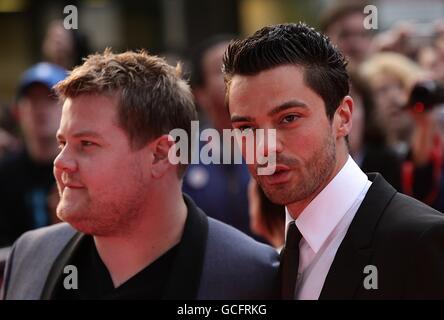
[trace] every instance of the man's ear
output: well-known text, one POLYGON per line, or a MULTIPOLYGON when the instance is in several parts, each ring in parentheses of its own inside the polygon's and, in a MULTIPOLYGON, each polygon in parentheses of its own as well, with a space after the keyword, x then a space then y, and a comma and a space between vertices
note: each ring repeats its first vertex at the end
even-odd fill
POLYGON ((352 122, 353 104, 354 104, 353 99, 349 96, 345 96, 336 110, 334 117, 334 128, 337 138, 344 137, 350 134, 352 126, 352 122))
POLYGON ((151 169, 152 174, 155 178, 159 178, 166 174, 174 165, 170 161, 168 156, 170 148, 174 147, 174 139, 168 139, 169 135, 162 135, 150 143, 150 148, 152 151, 152 171, 151 169))

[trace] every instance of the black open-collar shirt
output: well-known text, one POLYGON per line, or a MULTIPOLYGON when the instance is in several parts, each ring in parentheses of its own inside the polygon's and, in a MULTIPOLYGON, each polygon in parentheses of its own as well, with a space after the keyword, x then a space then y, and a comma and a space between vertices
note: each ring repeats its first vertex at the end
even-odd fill
POLYGON ((58 299, 75 300, 98 299, 114 300, 143 299, 161 299, 167 283, 178 245, 176 245, 150 264, 119 286, 115 288, 110 275, 106 267, 102 261, 98 253, 92 236, 85 236, 72 258, 71 264, 77 267, 78 283, 78 289, 65 289, 63 285, 63 281, 59 281, 56 291, 55 298, 58 299))

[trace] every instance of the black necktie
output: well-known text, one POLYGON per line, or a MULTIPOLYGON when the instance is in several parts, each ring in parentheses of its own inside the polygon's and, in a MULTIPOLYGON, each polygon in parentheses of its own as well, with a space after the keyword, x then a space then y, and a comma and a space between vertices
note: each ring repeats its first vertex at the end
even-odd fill
POLYGON ((295 286, 297 278, 299 262, 299 243, 302 237, 302 236, 294 221, 290 223, 287 233, 286 243, 281 255, 281 298, 289 300, 290 299, 294 299, 294 294, 295 286))

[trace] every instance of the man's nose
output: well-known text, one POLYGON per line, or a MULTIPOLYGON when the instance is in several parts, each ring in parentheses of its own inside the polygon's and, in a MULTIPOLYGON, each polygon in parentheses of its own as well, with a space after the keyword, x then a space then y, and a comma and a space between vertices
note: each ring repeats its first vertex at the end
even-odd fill
POLYGON ((276 129, 263 129, 263 131, 256 135, 257 156, 268 157, 272 154, 276 154, 282 152, 283 147, 281 143, 278 138, 276 129))
POLYGON ((73 172, 77 170, 77 163, 76 161, 69 150, 67 146, 64 146, 63 148, 55 159, 54 162, 54 168, 58 170, 63 171, 73 172))

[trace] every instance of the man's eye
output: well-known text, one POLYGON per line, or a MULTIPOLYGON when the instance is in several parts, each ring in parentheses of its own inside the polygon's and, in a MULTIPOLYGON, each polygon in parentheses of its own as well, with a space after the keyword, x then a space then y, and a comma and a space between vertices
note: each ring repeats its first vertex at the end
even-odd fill
POLYGON ((289 123, 293 122, 299 118, 299 116, 292 114, 293 115, 288 115, 284 117, 283 116, 282 123, 289 123))
POLYGON ((243 133, 249 133, 254 129, 250 126, 240 126, 238 129, 243 133))
POLYGON ((82 140, 81 143, 82 147, 87 147, 95 145, 93 142, 89 141, 82 140))

